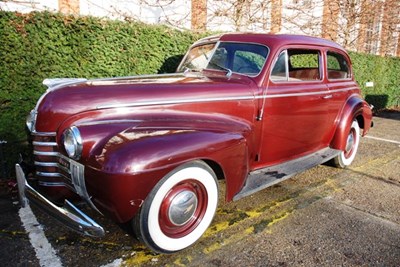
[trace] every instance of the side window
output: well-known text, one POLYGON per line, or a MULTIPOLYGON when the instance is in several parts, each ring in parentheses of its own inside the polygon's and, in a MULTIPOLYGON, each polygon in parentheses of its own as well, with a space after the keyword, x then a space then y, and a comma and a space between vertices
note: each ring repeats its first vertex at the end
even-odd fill
POLYGON ((289 78, 295 79, 303 81, 317 80, 321 80, 322 77, 320 71, 320 52, 316 50, 298 50, 292 49, 294 50, 288 50, 289 60, 289 78))
POLYGON ((328 79, 344 79, 351 78, 351 74, 350 70, 349 63, 346 58, 346 57, 341 54, 334 52, 328 51, 327 54, 327 67, 328 79))
POLYGON ((287 54, 286 50, 282 52, 281 52, 272 70, 271 75, 271 80, 274 81, 286 81, 288 80, 287 62, 287 54))
POLYGON ((271 81, 314 81, 322 79, 320 64, 320 59, 321 55, 320 51, 316 50, 293 49, 289 49, 282 52, 281 53, 276 61, 271 73, 271 81))

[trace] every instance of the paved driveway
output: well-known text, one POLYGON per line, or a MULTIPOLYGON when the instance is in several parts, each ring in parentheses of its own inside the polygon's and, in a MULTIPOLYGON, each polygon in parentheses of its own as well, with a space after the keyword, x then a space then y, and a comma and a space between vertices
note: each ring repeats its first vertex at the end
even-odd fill
POLYGON ((116 225, 104 219, 99 220, 109 232, 104 239, 97 239, 82 237, 63 228, 52 219, 34 210, 35 217, 29 209, 20 209, 15 200, 3 192, 0 196, 0 263, 5 266, 58 266, 125 266, 297 266, 331 266, 335 265, 356 266, 400 266, 400 113, 386 113, 384 117, 374 118, 375 126, 371 131, 368 138, 362 138, 357 158, 351 168, 343 170, 325 166, 318 166, 289 180, 236 202, 226 203, 221 199, 218 212, 211 226, 202 239, 189 249, 172 255, 155 255, 141 245, 130 236, 125 227, 116 225))

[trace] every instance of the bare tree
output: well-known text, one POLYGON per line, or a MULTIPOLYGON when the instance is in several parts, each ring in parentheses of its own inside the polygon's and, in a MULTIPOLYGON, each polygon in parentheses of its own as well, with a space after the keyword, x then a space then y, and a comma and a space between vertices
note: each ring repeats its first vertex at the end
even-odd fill
POLYGON ((232 25, 233 30, 238 31, 246 31, 250 30, 259 29, 266 30, 268 26, 268 20, 270 16, 270 2, 261 0, 213 0, 211 6, 210 4, 208 10, 209 16, 209 20, 212 24, 212 21, 218 21, 223 23, 226 25, 232 25))
POLYGON ((400 22, 399 18, 400 8, 400 2, 396 0, 325 0, 323 1, 296 1, 304 4, 302 5, 298 3, 289 7, 293 11, 286 13, 289 15, 284 16, 284 23, 288 27, 297 28, 303 33, 319 36, 338 42, 348 49, 376 54, 389 55, 395 55, 398 49, 399 29, 400 22), (307 6, 303 5, 307 2, 312 2, 307 6), (322 9, 322 13, 314 11, 322 9))
MULTIPOLYGON (((320 36, 338 42, 348 49, 383 55, 400 55, 400 0, 394 0, 242 0, 128 0, 122 1, 112 0, 100 2, 93 0, 86 0, 85 5, 91 15, 97 15, 95 11, 99 11, 104 16, 120 19, 167 24, 176 28, 184 29, 190 28, 196 31, 212 30, 235 31, 270 31, 276 33, 293 33, 320 36), (95 10, 92 14, 91 9, 95 10)), ((79 4, 83 4, 77 0, 60 0, 59 5, 72 12, 79 12, 79 4)), ((7 1, 0 1, 0 8, 10 3, 28 6, 34 10, 36 1, 7 1)))

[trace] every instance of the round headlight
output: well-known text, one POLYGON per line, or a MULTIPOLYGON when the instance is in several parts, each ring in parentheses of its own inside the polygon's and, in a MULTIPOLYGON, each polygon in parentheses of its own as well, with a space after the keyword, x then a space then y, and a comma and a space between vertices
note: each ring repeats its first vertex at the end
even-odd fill
POLYGON ((63 137, 63 142, 64 148, 69 157, 73 158, 73 159, 77 160, 80 158, 82 151, 82 139, 78 128, 74 126, 72 126, 64 132, 63 137))
POLYGON ((34 131, 37 113, 35 110, 32 110, 28 116, 27 115, 26 121, 26 125, 30 132, 33 132, 34 131))

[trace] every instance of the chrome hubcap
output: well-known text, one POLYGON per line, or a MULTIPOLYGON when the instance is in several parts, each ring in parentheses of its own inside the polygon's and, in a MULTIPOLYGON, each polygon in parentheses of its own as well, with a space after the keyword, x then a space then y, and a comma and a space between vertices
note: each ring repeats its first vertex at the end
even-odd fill
POLYGON ((192 217, 197 209, 198 201, 196 194, 193 192, 188 190, 184 190, 186 191, 179 192, 173 199, 169 208, 168 215, 170 220, 174 225, 179 226, 183 225, 189 221, 192 217))
POLYGON ((354 144, 354 137, 352 131, 348 136, 346 146, 346 152, 350 151, 352 148, 354 144))

